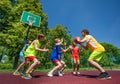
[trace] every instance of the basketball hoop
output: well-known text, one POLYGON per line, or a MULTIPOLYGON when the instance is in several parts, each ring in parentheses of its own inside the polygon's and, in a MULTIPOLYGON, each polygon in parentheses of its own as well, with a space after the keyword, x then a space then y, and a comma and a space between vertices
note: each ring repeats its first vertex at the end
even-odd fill
POLYGON ((21 20, 20 21, 29 25, 29 26, 33 26, 40 27, 40 25, 41 17, 31 13, 24 11, 23 12, 21 18, 21 20))
POLYGON ((30 19, 29 22, 29 26, 32 26, 33 23, 30 19))
POLYGON ((29 26, 31 26, 35 23, 36 19, 35 17, 29 16, 28 15, 27 21, 29 22, 29 26))

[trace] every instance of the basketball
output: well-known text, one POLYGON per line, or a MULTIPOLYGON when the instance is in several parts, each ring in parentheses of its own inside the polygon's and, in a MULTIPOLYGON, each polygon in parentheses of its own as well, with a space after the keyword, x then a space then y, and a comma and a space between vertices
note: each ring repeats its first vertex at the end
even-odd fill
POLYGON ((74 40, 74 42, 78 44, 81 39, 80 37, 75 37, 74 40))

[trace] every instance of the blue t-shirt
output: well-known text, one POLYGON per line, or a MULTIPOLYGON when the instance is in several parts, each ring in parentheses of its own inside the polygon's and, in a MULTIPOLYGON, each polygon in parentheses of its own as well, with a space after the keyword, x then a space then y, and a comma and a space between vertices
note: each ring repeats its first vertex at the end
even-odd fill
POLYGON ((24 54, 23 50, 22 49, 19 54, 20 57, 25 55, 24 54))
POLYGON ((62 48, 60 44, 58 47, 57 45, 57 53, 59 60, 62 60, 62 53, 61 48, 62 48))
POLYGON ((54 46, 53 51, 52 49, 51 59, 55 59, 54 58, 58 60, 61 60, 62 58, 62 56, 61 45, 57 46, 54 46))

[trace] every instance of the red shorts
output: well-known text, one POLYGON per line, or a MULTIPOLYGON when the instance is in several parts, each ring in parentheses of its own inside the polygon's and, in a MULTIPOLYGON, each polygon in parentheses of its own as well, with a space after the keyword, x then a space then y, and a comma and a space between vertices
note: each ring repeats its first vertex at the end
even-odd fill
POLYGON ((33 56, 28 56, 30 57, 26 57, 26 61, 32 61, 37 57, 33 56))
POLYGON ((61 62, 59 60, 55 60, 54 62, 53 60, 53 64, 55 64, 55 66, 57 62, 61 62))
POLYGON ((73 55, 72 58, 76 60, 79 60, 79 56, 77 55, 73 55))

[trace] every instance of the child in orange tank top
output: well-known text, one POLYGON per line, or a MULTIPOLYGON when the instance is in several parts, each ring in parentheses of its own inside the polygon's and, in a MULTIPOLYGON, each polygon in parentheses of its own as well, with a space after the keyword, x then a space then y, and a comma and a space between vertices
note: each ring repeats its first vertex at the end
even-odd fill
POLYGON ((74 64, 73 69, 73 73, 72 71, 73 75, 77 75, 75 74, 79 75, 81 73, 79 72, 80 60, 79 53, 81 52, 81 48, 80 50, 78 46, 77 47, 75 43, 73 43, 71 47, 71 53, 74 64))

